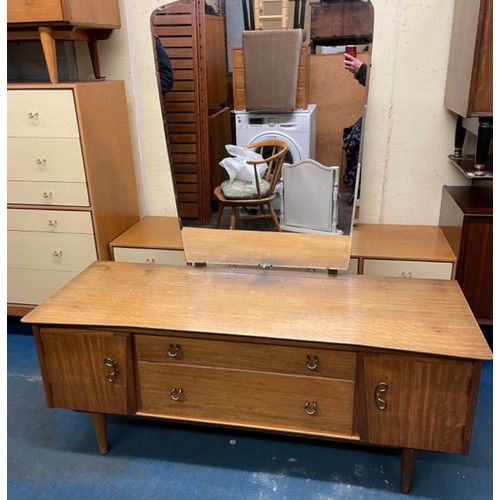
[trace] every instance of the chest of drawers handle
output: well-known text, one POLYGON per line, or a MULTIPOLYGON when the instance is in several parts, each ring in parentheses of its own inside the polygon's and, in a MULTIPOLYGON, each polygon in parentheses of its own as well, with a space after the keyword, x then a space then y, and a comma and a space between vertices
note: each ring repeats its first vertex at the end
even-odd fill
POLYGON ((387 407, 387 403, 382 397, 383 394, 388 391, 388 384, 384 382, 382 382, 376 385, 374 392, 374 400, 376 405, 379 410, 385 410, 387 407))
POLYGON ((172 358, 176 358, 180 357, 181 353, 180 345, 178 344, 169 344, 168 347, 167 352, 168 356, 172 358))
POLYGON ((175 401, 180 401, 182 398, 183 394, 183 390, 182 388, 178 388, 174 387, 171 389, 171 393, 170 395, 172 400, 175 401))
POLYGON ((407 278, 407 279, 412 277, 412 272, 410 271, 403 271, 402 270, 401 275, 403 278, 407 278))
POLYGON ((314 370, 318 368, 319 362, 318 356, 314 355, 313 357, 313 361, 311 364, 311 357, 312 356, 308 355, 306 357, 306 367, 310 370, 314 370))
POLYGON ((46 192, 42 192, 42 197, 46 199, 52 199, 53 193, 50 191, 44 191, 46 192))
POLYGON ((307 400, 306 399, 305 406, 305 410, 306 414, 312 416, 316 414, 317 410, 317 402, 314 400, 311 402, 307 400))
POLYGON ((38 120, 39 115, 38 112, 28 112, 28 117, 33 120, 38 120))
POLYGON ((55 220, 48 220, 47 225, 52 228, 56 228, 58 223, 58 221, 54 219, 55 220))

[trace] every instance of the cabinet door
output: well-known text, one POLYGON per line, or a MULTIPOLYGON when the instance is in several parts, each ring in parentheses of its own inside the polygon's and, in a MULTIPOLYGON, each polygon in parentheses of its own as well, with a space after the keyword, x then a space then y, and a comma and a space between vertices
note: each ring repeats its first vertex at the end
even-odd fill
POLYGON ((46 380, 49 390, 52 406, 77 410, 102 413, 127 414, 132 407, 127 388, 132 388, 130 364, 130 336, 126 334, 117 334, 110 332, 44 328, 41 332, 41 342, 46 380))
POLYGON ((370 443, 409 448, 461 453, 466 446, 465 439, 474 367, 473 362, 463 361, 439 360, 394 355, 368 354, 363 356, 366 414, 367 418, 365 432, 361 431, 361 437, 370 443))

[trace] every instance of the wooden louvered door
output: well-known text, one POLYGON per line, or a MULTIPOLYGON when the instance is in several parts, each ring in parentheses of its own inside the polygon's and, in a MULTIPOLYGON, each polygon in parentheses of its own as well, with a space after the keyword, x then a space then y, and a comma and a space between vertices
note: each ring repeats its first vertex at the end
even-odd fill
POLYGON ((152 16, 152 32, 158 35, 171 60, 174 73, 174 87, 164 98, 164 113, 168 134, 168 143, 180 218, 197 219, 199 224, 207 224, 210 220, 214 182, 221 168, 218 163, 225 154, 223 145, 212 140, 214 135, 227 143, 231 142, 229 108, 223 107, 227 98, 226 61, 223 17, 206 14, 204 3, 200 0, 179 0, 156 10, 152 16), (217 130, 221 127, 220 110, 227 110, 223 124, 224 134, 211 134, 213 117, 217 117, 215 121, 217 130))

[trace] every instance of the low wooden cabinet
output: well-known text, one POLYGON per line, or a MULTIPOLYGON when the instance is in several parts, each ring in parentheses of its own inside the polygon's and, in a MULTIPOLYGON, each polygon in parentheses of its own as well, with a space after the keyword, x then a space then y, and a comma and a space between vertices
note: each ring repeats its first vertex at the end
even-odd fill
POLYGON ((467 454, 469 448, 482 361, 491 359, 491 353, 456 281, 383 278, 367 276, 335 276, 313 273, 182 266, 165 266, 107 262, 96 262, 51 298, 22 319, 33 325, 48 406, 77 409, 91 413, 100 452, 107 453, 106 414, 117 414, 256 429, 402 448, 402 491, 409 492, 417 449, 467 454), (333 308, 331 298, 337 297, 333 308))

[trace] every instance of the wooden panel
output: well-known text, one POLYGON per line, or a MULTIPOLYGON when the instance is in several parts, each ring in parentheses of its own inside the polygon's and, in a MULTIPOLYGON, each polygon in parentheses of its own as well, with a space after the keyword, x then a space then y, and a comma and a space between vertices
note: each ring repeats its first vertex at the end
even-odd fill
POLYGON ((238 369, 244 366, 246 370, 291 374, 304 376, 336 378, 354 380, 356 365, 356 353, 343 351, 327 350, 315 347, 305 348, 250 343, 222 341, 177 337, 174 332, 168 336, 151 336, 143 335, 135 337, 135 346, 138 360, 145 361, 203 366, 238 369), (178 354, 173 358, 168 352, 175 353, 178 348, 178 354))
POLYGON ((210 152, 210 178, 211 182, 210 187, 211 192, 225 180, 228 179, 227 171, 219 165, 219 162, 228 156, 225 146, 232 143, 231 124, 231 111, 229 106, 209 116, 209 141, 211 145, 210 152))
POLYGON ((205 16, 205 47, 209 47, 213 49, 206 52, 207 82, 207 88, 208 92, 207 99, 207 103, 208 109, 215 108, 226 102, 228 98, 226 73, 227 73, 224 18, 220 16, 205 16))
POLYGON ((64 19, 63 9, 61 4, 61 0, 33 0, 29 1, 25 0, 8 0, 7 5, 7 23, 14 23, 38 22, 47 21, 63 21, 64 19))
POLYGON ((86 182, 85 171, 79 138, 32 138, 8 137, 7 142, 7 180, 55 181, 64 182, 86 182))
MULTIPOLYGON (((295 340, 344 345, 356 344, 361 346, 471 359, 491 359, 492 354, 469 308, 457 282, 452 280, 405 280, 394 278, 345 275, 334 278, 326 274, 298 272, 285 273, 266 270, 198 268, 190 266, 150 266, 112 262, 97 262, 85 270, 51 301, 42 304, 22 320, 29 323, 70 324, 105 324, 111 327, 130 327, 243 336, 260 339, 264 332, 267 339, 295 340), (264 315, 255 312, 272 310, 272 314, 264 315), (150 293, 153 281, 155 293, 150 293), (292 278, 295 286, 289 286, 292 278)), ((253 233, 249 231, 215 231, 221 233, 253 233)), ((307 235, 333 240, 339 239, 321 235, 307 235)))
POLYGON ((321 435, 340 435, 351 436, 353 415, 354 382, 347 381, 273 374, 193 367, 184 365, 180 366, 169 366, 156 363, 139 362, 138 366, 142 413, 190 420, 275 429, 321 435), (170 393, 173 388, 182 389, 182 398, 178 401, 173 401, 170 393), (305 401, 310 403, 308 409, 312 410, 313 400, 318 405, 315 415, 308 415, 305 410, 305 401))
POLYGON ((106 332, 78 333, 67 331, 55 331, 51 329, 41 329, 41 335, 43 358, 51 389, 53 406, 64 408, 102 413, 125 414, 129 413, 128 387, 130 375, 128 368, 127 350, 130 340, 127 335, 119 335, 106 332), (117 362, 118 373, 114 382, 108 381, 108 376, 114 372, 113 368, 106 365, 104 360, 108 357, 117 362))
POLYGON ((364 368, 366 388, 365 396, 368 419, 366 434, 360 436, 373 444, 382 444, 410 448, 461 453, 464 445, 463 438, 466 424, 474 366, 472 362, 434 361, 419 360, 396 356, 371 354, 364 356, 364 368), (377 386, 384 382, 388 388, 378 393, 380 399, 387 404, 386 409, 380 409, 375 402, 377 386))
MULTIPOLYGON (((246 110, 244 70, 243 49, 240 47, 233 47, 232 53, 233 75, 233 104, 234 110, 246 110)), ((295 109, 306 109, 310 101, 309 80, 309 65, 310 63, 309 48, 304 45, 301 50, 298 74, 298 83, 295 109)))

